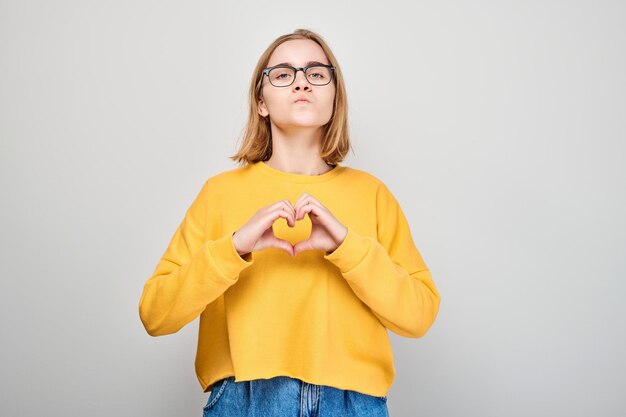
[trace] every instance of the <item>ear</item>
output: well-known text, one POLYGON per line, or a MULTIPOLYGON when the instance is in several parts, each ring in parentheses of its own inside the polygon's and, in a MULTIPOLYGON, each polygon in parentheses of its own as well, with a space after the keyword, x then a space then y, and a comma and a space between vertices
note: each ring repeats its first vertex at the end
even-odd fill
POLYGON ((260 98, 258 102, 258 113, 263 117, 269 116, 268 115, 269 113, 265 104, 262 98, 260 98))

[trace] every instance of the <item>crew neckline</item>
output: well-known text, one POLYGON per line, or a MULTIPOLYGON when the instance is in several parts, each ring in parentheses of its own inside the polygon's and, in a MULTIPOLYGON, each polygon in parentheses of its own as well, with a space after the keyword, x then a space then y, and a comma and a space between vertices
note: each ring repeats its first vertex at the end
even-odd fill
POLYGON ((259 161, 253 164, 253 166, 263 173, 278 179, 280 179, 291 182, 300 183, 314 183, 326 181, 337 176, 344 171, 345 167, 339 163, 332 169, 320 175, 312 175, 289 173, 271 167, 263 161, 259 161))

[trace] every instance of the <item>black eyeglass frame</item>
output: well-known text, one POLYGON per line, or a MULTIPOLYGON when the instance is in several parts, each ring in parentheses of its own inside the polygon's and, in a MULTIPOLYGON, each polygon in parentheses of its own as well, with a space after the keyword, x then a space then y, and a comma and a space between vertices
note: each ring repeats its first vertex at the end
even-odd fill
POLYGON ((331 65, 326 64, 316 63, 317 64, 312 64, 305 67, 295 67, 287 65, 278 65, 270 67, 264 68, 262 71, 263 75, 266 75, 271 85, 278 88, 291 86, 295 80, 297 75, 297 72, 302 70, 308 83, 314 86, 324 86, 330 84, 335 78, 335 67, 331 65), (269 76, 269 72, 276 68, 288 68, 294 70, 292 82, 286 85, 277 86, 273 84, 269 76), (314 84, 310 82, 307 76, 307 70, 313 67, 325 67, 331 69, 331 76, 328 82, 324 84, 314 84))

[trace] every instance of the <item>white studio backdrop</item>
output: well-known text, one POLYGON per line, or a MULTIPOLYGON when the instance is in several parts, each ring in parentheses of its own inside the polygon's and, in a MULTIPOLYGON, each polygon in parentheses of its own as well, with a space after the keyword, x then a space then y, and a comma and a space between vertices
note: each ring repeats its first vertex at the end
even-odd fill
POLYGON ((258 57, 275 37, 302 27, 321 33, 335 52, 346 78, 354 152, 343 163, 370 172, 385 182, 398 199, 410 223, 413 237, 442 295, 439 317, 424 339, 407 339, 391 332, 397 375, 387 400, 392 417, 521 416, 623 416, 626 364, 620 352, 625 351, 626 203, 625 141, 626 137, 626 5, 617 1, 411 1, 363 2, 55 1, 0 1, 0 6, 0 182, 2 199, 0 312, 5 319, 0 348, 0 416, 199 416, 206 399, 193 371, 198 325, 197 319, 175 334, 153 339, 142 328, 137 309, 141 292, 194 196, 206 178, 236 166, 228 157, 235 153, 246 117, 248 84, 258 57))

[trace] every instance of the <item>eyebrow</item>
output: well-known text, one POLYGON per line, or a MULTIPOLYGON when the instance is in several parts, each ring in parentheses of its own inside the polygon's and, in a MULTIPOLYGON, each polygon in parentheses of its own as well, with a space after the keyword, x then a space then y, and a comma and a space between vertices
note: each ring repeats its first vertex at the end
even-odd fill
MULTIPOLYGON (((305 66, 307 66, 315 64, 329 65, 331 64, 327 64, 317 61, 310 61, 306 63, 305 66)), ((295 66, 291 63, 287 62, 283 62, 275 65, 273 66, 282 65, 295 66)))

